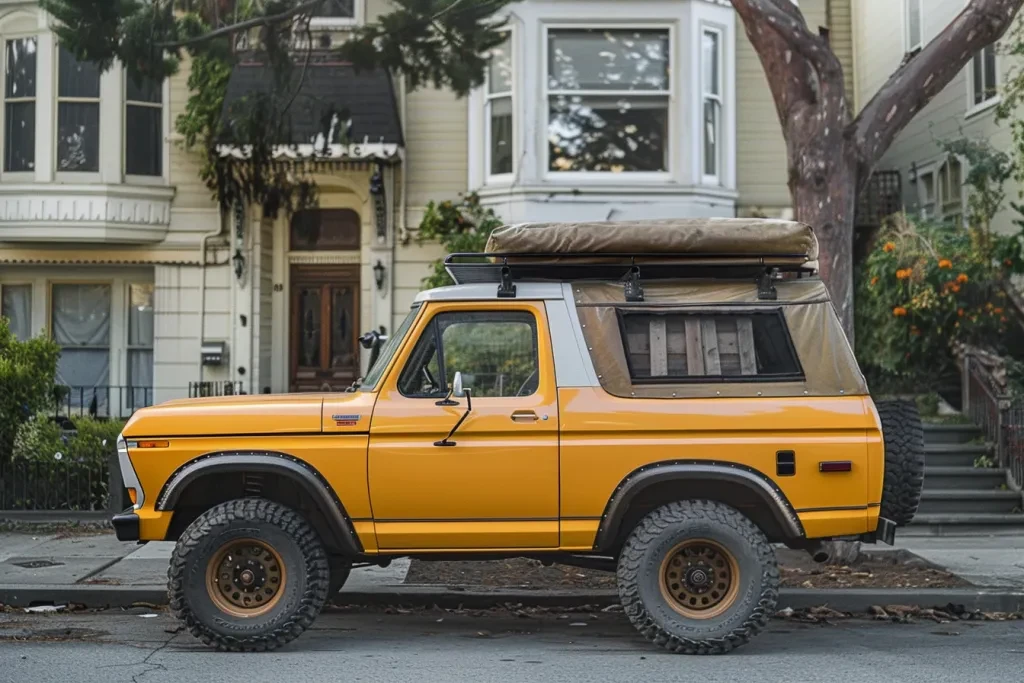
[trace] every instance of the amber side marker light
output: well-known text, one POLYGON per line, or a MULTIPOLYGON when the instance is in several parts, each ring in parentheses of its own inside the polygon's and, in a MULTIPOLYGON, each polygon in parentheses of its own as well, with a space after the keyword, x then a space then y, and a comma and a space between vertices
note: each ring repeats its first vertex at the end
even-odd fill
POLYGON ((127 488, 129 498, 132 504, 135 505, 138 503, 138 494, 136 488, 127 488))
POLYGON ((140 449, 163 448, 169 447, 169 441, 163 440, 158 441, 150 440, 148 441, 138 441, 136 447, 140 449))
POLYGON ((819 462, 819 471, 823 473, 848 472, 852 471, 852 461, 828 461, 828 462, 819 462))

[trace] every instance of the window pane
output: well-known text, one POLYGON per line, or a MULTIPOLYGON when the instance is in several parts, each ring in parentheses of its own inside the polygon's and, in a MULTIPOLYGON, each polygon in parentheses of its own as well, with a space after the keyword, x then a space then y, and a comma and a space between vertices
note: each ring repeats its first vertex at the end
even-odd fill
POLYGON ((66 347, 61 350, 57 371, 57 383, 71 388, 67 403, 73 408, 91 409, 94 404, 99 414, 107 413, 109 378, 109 364, 110 354, 108 349, 83 349, 66 347))
POLYGON ((616 90, 667 91, 669 87, 669 39, 667 31, 659 30, 554 30, 549 32, 549 90, 616 90))
POLYGON ((379 381, 384 369, 396 352, 419 312, 419 305, 415 305, 401 324, 388 339, 382 347, 374 365, 370 367, 364 380, 362 387, 369 389, 373 389, 379 381))
POLYGON ((128 323, 129 331, 128 346, 153 347, 154 334, 154 315, 153 298, 154 286, 150 284, 131 284, 129 290, 129 318, 128 323))
POLYGON ((984 75, 985 91, 984 96, 986 100, 996 96, 997 81, 996 68, 996 55, 995 50, 991 45, 982 51, 984 62, 984 75))
POLYGON ((737 377, 775 379, 797 379, 801 372, 783 317, 780 312, 726 315, 708 315, 686 314, 647 315, 627 314, 623 316, 624 343, 631 375, 634 380, 682 380, 692 377, 737 377))
POLYGON ((302 288, 298 293, 299 303, 299 309, 298 314, 300 318, 298 348, 298 366, 321 368, 321 313, 322 293, 319 287, 302 288))
POLYGON ((450 386, 454 379, 455 372, 461 372, 464 386, 472 390, 474 397, 504 397, 527 396, 536 392, 538 385, 538 367, 535 324, 532 314, 524 313, 482 313, 442 315, 439 321, 441 327, 446 379, 450 386))
POLYGON ((99 150, 99 103, 74 103, 60 102, 58 106, 58 171, 73 172, 98 172, 99 150))
POLYGON ((132 410, 152 405, 153 369, 153 350, 132 349, 128 353, 128 383, 124 398, 132 410))
POLYGON ((52 286, 51 296, 53 336, 57 343, 66 346, 105 346, 109 345, 111 289, 109 285, 92 285, 61 284, 52 286))
POLYGON ((707 31, 703 35, 703 87, 705 93, 720 95, 720 69, 719 58, 720 54, 719 45, 719 33, 707 31))
POLYGON ((488 79, 489 93, 512 92, 512 47, 511 38, 507 37, 503 43, 492 49, 489 64, 488 79))
POLYGON ((79 62, 68 50, 60 48, 59 64, 58 97, 93 98, 99 98, 100 76, 99 68, 92 62, 79 62))
POLYGON ((907 4, 908 48, 914 48, 919 46, 922 41, 921 30, 921 5, 919 0, 905 0, 907 4))
POLYGON ((30 102, 7 103, 5 110, 5 139, 4 170, 8 172, 25 172, 34 170, 35 140, 35 102, 30 102))
POLYGON ((439 369, 438 350, 436 342, 437 337, 436 318, 424 331, 408 360, 399 378, 398 389, 404 396, 417 397, 443 396, 446 392, 446 387, 443 376, 439 369))
POLYGON ((290 240, 291 248, 295 250, 359 250, 361 237, 361 220, 358 213, 350 209, 311 209, 297 212, 292 217, 290 240))
POLYGON ((130 175, 151 176, 161 176, 163 172, 163 162, 162 155, 163 145, 162 122, 162 112, 161 108, 128 105, 126 113, 126 165, 125 172, 130 175))
POLYGON ((710 176, 716 176, 718 172, 718 145, 720 120, 719 107, 719 102, 709 99, 704 102, 704 174, 710 176))
POLYGON ((15 338, 23 341, 32 337, 31 308, 31 285, 3 285, 0 289, 0 315, 8 319, 9 327, 15 338))
POLYGON ((354 18, 354 4, 355 0, 326 0, 316 11, 315 16, 320 17, 349 18, 354 18))
POLYGON ((548 136, 549 142, 549 170, 554 171, 667 171, 668 99, 661 97, 638 97, 632 98, 610 97, 557 96, 551 98, 548 136))
POLYGON ((511 98, 498 98, 489 102, 490 110, 490 173, 494 175, 513 173, 513 125, 512 102, 511 98))
POLYGON ((126 100, 134 102, 139 102, 162 103, 162 83, 151 79, 140 79, 139 83, 126 72, 125 74, 126 84, 126 100))
POLYGON ((985 101, 984 89, 983 66, 983 61, 982 54, 978 53, 972 60, 973 80, 974 103, 979 104, 985 101))
POLYGON ((330 350, 331 356, 330 367, 334 368, 348 366, 353 363, 355 349, 353 320, 355 313, 354 293, 352 288, 347 286, 332 287, 331 294, 331 329, 330 350))
POLYGON ((37 46, 36 38, 26 38, 7 41, 6 46, 6 76, 5 93, 7 98, 32 98, 36 96, 37 54, 36 50, 37 46))

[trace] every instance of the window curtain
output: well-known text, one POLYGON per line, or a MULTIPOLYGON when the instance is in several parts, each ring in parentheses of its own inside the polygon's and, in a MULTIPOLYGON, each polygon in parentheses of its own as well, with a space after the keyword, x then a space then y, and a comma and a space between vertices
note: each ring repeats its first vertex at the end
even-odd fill
POLYGON ((0 315, 8 319, 10 328, 15 338, 23 341, 32 337, 31 320, 31 285, 4 285, 2 289, 2 301, 0 301, 0 315))
POLYGON ((52 323, 54 339, 62 347, 57 376, 58 382, 72 388, 69 398, 71 407, 83 407, 91 409, 94 400, 99 413, 105 412, 108 404, 108 390, 110 358, 110 326, 111 288, 107 285, 54 285, 52 291, 52 323))
POLYGON ((130 291, 129 324, 128 387, 129 394, 126 398, 132 410, 151 405, 152 399, 154 357, 153 353, 154 333, 153 285, 132 285, 130 291))

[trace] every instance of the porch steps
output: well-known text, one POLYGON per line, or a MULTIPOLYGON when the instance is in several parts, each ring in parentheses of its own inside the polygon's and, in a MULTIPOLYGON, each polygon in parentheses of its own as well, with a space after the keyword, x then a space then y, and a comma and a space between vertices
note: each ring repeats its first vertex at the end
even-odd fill
POLYGON ((1007 473, 1004 469, 974 466, 980 457, 995 458, 996 454, 993 445, 981 441, 982 433, 977 426, 969 424, 925 424, 925 478, 921 503, 914 521, 902 532, 906 535, 936 535, 1024 533, 1024 504, 1021 493, 1008 487, 1007 473))

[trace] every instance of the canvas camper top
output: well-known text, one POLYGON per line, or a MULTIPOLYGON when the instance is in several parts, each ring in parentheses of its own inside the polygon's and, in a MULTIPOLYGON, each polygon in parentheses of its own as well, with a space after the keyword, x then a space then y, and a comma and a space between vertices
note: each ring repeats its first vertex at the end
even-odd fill
POLYGON ((818 243, 809 225, 793 221, 749 218, 691 218, 675 219, 565 223, 538 223, 512 224, 493 231, 483 254, 450 254, 444 262, 449 273, 458 285, 498 283, 498 297, 515 297, 515 282, 551 282, 600 281, 625 283, 627 300, 642 300, 641 282, 695 280, 758 282, 767 298, 773 282, 787 273, 800 277, 812 275, 817 269, 818 243))

